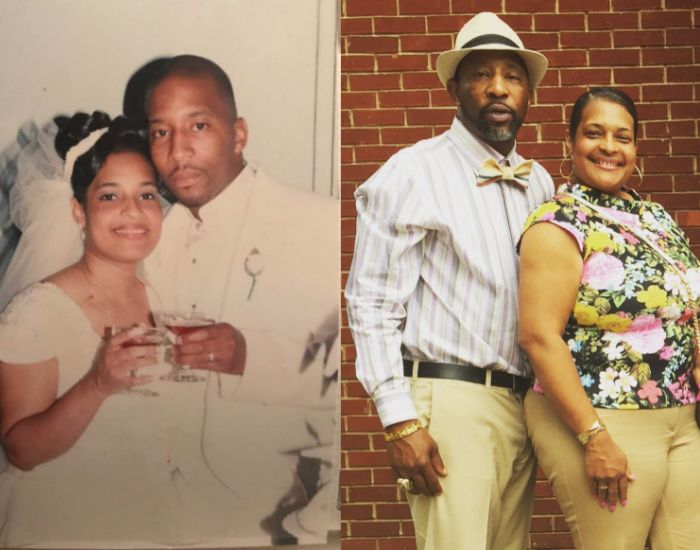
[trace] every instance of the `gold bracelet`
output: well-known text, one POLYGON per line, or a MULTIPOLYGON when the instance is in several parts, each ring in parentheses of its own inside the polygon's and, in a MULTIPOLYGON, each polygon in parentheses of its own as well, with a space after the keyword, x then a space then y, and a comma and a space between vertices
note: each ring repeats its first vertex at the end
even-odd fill
POLYGON ((421 424, 417 419, 410 424, 398 430, 387 432, 384 435, 385 441, 390 442, 405 438, 423 428, 421 424))

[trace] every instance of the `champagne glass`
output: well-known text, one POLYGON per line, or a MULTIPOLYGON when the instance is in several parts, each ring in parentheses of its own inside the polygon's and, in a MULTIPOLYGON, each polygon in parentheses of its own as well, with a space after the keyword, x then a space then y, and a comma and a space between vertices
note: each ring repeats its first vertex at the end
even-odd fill
MULTIPOLYGON (((178 336, 192 332, 200 328, 214 324, 215 321, 195 312, 162 312, 155 315, 157 324, 161 325, 165 328, 168 340, 174 345, 178 336)), ((172 369, 167 379, 178 382, 200 382, 206 380, 205 376, 197 373, 188 365, 183 365, 175 364, 172 359, 172 347, 169 359, 172 369)))
MULTIPOLYGON (((163 380, 169 373, 171 369, 170 365, 163 361, 163 346, 168 343, 166 332, 163 328, 142 326, 142 332, 132 337, 121 345, 125 348, 142 345, 155 345, 159 346, 159 362, 155 365, 132 370, 130 374, 133 376, 144 374, 153 376, 158 380, 163 380)), ((130 388, 126 391, 137 393, 148 396, 156 396, 160 394, 152 388, 138 387, 130 388)), ((114 336, 124 331, 134 328, 134 325, 129 326, 110 326, 110 334, 114 336)))

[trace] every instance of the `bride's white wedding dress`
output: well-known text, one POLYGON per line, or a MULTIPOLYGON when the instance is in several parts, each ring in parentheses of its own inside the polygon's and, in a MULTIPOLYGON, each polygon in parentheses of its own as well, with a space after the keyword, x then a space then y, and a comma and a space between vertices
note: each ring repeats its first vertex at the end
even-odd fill
MULTIPOLYGON (((207 502, 232 502, 227 492, 210 473, 202 459, 198 441, 185 441, 177 436, 188 422, 201 422, 198 412, 200 388, 193 392, 195 385, 160 381, 146 387, 159 395, 125 392, 107 398, 81 437, 66 453, 27 472, 8 464, 0 474, 0 545, 10 547, 78 548, 151 547, 170 545, 205 545, 209 535, 221 535, 222 515, 232 510, 214 510, 207 502)), ((10 363, 32 363, 56 357, 59 364, 59 396, 81 379, 90 368, 102 341, 80 307, 58 287, 50 283, 39 283, 29 287, 14 299, 0 318, 0 360, 10 363)))

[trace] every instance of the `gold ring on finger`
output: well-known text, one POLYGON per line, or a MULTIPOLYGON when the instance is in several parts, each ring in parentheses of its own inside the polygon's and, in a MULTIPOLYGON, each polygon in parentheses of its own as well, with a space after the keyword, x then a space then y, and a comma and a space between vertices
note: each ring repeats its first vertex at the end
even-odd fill
POLYGON ((606 483, 599 483, 598 485, 599 489, 603 490, 607 490, 608 488, 608 484, 606 483))
POLYGON ((398 478, 396 482, 397 485, 401 490, 406 491, 410 491, 413 489, 414 485, 413 480, 409 478, 398 478))

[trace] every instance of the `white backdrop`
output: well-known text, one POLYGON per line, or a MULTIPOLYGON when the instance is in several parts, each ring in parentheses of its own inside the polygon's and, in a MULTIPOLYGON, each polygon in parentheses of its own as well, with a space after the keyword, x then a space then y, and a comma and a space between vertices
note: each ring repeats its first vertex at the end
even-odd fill
POLYGON ((114 116, 121 113, 125 86, 132 74, 153 58, 187 53, 205 56, 220 64, 232 80, 240 114, 247 119, 250 131, 246 157, 259 163, 279 181, 337 196, 335 108, 338 8, 334 0, 0 0, 0 67, 2 71, 0 90, 0 151, 13 142, 20 126, 32 119, 41 124, 60 114, 101 109, 114 116))

